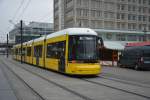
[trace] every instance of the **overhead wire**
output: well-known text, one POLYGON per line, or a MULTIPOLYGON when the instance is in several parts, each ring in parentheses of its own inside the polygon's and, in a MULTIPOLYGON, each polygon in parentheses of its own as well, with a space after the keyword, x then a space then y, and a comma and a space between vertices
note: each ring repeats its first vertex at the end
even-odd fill
POLYGON ((53 18, 53 9, 50 10, 39 19, 39 21, 42 21, 40 22, 47 20, 45 19, 49 19, 53 18), (52 17, 51 15, 52 13, 52 17))
POLYGON ((29 5, 31 1, 32 0, 28 0, 22 11, 17 19, 19 20, 19 18, 22 18, 25 12, 29 5))
MULTIPOLYGON (((20 10, 23 5, 24 5, 25 1, 26 0, 21 0, 21 1, 13 16, 12 19, 8 20, 14 22, 18 14, 21 10, 20 10)), ((11 28, 10 24, 6 29, 6 30, 10 30, 11 28)))
MULTIPOLYGON (((22 12, 17 19, 18 20, 22 18, 23 18, 23 16, 31 1, 32 0, 28 0, 22 11, 22 12)), ((49 17, 50 19, 54 16, 48 17, 50 16, 50 13, 52 12, 50 12, 48 13, 42 17, 39 21, 41 21, 42 19, 42 21, 48 18, 49 17)))
MULTIPOLYGON (((20 4, 15 13, 13 17, 13 22, 16 18, 17 23, 18 21, 18 20, 23 18, 23 16, 31 1, 32 0, 28 0, 29 1, 25 2, 26 0, 22 0, 20 3, 20 4), (22 6, 24 8, 20 11, 22 11, 18 16, 17 18, 17 14, 18 14, 20 9, 21 9, 22 6)), ((54 16, 50 16, 51 12, 50 12, 46 14, 38 21, 44 21, 44 20, 49 18, 50 19, 54 16)), ((10 28, 10 27, 9 26, 9 28, 10 28)))
POLYGON ((21 8, 24 3, 25 0, 22 0, 20 3, 20 4, 17 9, 13 17, 12 16, 12 20, 16 20, 15 19, 17 15, 17 14, 21 8))
POLYGON ((50 12, 48 12, 48 13, 44 15, 44 16, 39 19, 40 21, 46 18, 46 16, 47 18, 49 14, 50 16, 50 12))
POLYGON ((39 21, 44 21, 46 19, 50 18, 50 19, 54 16, 50 16, 50 12, 46 14, 41 18, 40 17, 39 21))
POLYGON ((49 18, 49 19, 53 18, 53 16, 52 12, 53 14, 53 10, 50 10, 49 12, 44 15, 44 16, 39 19, 39 21, 43 21, 49 18), (51 14, 52 14, 52 16, 50 16, 51 14))

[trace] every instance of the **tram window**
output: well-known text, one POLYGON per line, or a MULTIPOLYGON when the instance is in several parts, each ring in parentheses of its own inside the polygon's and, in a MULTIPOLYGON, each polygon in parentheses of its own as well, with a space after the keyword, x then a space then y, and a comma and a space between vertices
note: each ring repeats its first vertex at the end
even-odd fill
MULTIPOLYGON (((98 56, 99 55, 98 52, 97 43, 98 45, 97 37, 95 36, 90 36, 86 35, 88 36, 70 36, 69 39, 69 55, 68 60, 70 61, 74 60, 78 60, 82 61, 80 60, 87 62, 95 62, 99 59, 98 56)), ((101 45, 101 41, 99 41, 100 43, 101 45)))
POLYGON ((61 54, 65 55, 65 41, 61 42, 55 43, 51 43, 47 44, 47 58, 54 58, 59 59, 61 55, 61 54))
POLYGON ((66 45, 65 47, 65 42, 61 42, 57 44, 57 50, 58 54, 57 52, 58 56, 57 54, 58 58, 60 58, 61 54, 65 55, 65 49, 66 45))
POLYGON ((31 56, 31 47, 28 47, 27 50, 27 56, 31 56))
POLYGON ((35 46, 34 49, 34 57, 42 57, 42 45, 37 45, 39 46, 35 46))

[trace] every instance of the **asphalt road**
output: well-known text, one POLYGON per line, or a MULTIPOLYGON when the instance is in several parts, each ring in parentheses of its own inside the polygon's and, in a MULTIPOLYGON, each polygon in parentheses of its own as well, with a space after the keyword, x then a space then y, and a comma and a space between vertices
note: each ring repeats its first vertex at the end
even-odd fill
POLYGON ((136 71, 132 69, 113 67, 103 67, 103 70, 101 74, 96 77, 73 77, 69 76, 43 69, 31 66, 31 65, 26 64, 22 64, 19 62, 15 61, 10 58, 8 59, 4 57, 0 56, 0 79, 4 79, 6 84, 5 88, 11 92, 11 97, 7 98, 10 94, 10 93, 6 93, 2 89, 4 81, 0 81, 1 89, 0 96, 0 100, 149 100, 150 98, 150 71, 136 71), (2 91, 4 93, 1 95, 2 91))
POLYGON ((126 68, 112 67, 103 67, 102 75, 103 75, 107 76, 121 79, 125 80, 132 81, 139 83, 147 84, 150 85, 150 71, 145 71, 147 70, 143 71, 137 71, 133 69, 126 68))

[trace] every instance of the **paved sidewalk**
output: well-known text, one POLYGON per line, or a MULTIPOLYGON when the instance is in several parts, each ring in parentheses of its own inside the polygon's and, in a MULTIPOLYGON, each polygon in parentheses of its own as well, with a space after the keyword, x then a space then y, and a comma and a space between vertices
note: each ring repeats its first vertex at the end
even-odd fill
POLYGON ((2 67, 5 67, 2 63, 1 59, 0 61, 0 100, 17 100, 16 96, 14 95, 13 91, 10 86, 9 82, 6 77, 2 69, 2 67))

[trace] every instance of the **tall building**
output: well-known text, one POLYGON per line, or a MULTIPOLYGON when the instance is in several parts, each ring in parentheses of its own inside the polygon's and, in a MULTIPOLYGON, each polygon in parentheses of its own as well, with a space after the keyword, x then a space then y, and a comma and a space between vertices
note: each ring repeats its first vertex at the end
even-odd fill
POLYGON ((64 29, 64 22, 65 24, 64 19, 64 15, 65 17, 64 10, 64 0, 54 0, 54 31, 56 31, 64 29))
POLYGON ((65 28, 74 27, 88 27, 94 29, 101 29, 116 30, 135 31, 150 31, 150 0, 54 0, 54 30, 57 31, 65 28))

